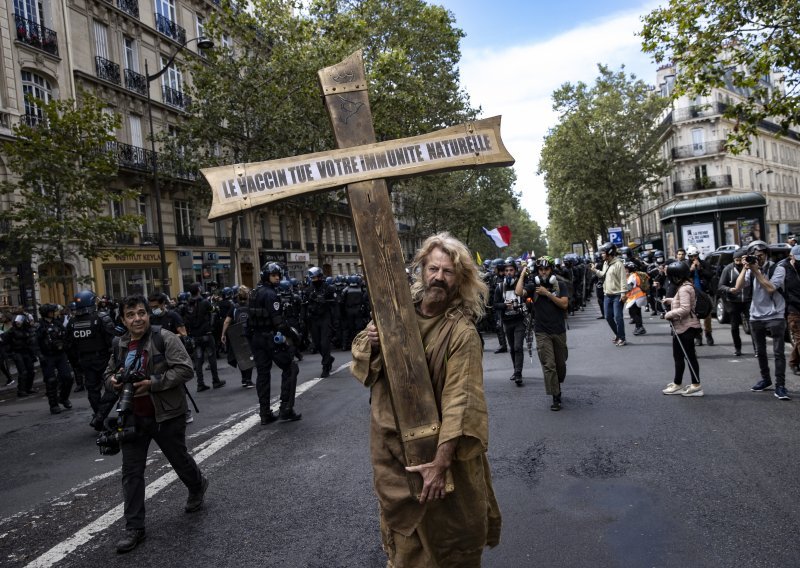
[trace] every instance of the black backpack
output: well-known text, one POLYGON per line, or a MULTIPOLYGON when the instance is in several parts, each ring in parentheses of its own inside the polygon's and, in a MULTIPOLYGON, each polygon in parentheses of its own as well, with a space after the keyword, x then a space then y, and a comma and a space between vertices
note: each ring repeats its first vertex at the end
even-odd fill
POLYGON ((713 310, 713 303, 710 296, 701 289, 694 287, 695 293, 694 313, 698 319, 702 320, 710 316, 713 310))

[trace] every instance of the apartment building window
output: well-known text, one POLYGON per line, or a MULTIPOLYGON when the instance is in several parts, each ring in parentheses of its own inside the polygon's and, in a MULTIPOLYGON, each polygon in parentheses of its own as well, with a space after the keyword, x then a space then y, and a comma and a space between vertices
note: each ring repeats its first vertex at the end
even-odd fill
POLYGON ((223 34, 221 40, 222 47, 226 49, 232 49, 233 46, 232 37, 226 34, 223 34))
POLYGON ((14 0, 14 10, 16 15, 27 19, 36 24, 44 24, 44 7, 42 1, 22 0, 14 0))
MULTIPOLYGON (((52 97, 52 89, 48 80, 38 74, 28 71, 23 70, 21 73, 23 92, 24 95, 30 95, 41 100, 46 103, 50 101, 52 97)), ((45 119, 42 110, 33 102, 26 99, 24 103, 25 109, 25 115, 23 119, 28 125, 35 125, 40 123, 45 119)))
POLYGON ((139 148, 143 147, 143 140, 141 122, 141 117, 137 115, 129 115, 129 126, 131 138, 131 145, 139 148))
POLYGON ((248 217, 244 215, 239 215, 238 218, 239 233, 241 239, 250 239, 250 230, 248 221, 248 217))
POLYGON ((116 219, 122 217, 124 214, 124 210, 123 203, 118 200, 109 200, 109 207, 110 213, 112 218, 116 219))
MULTIPOLYGON (((188 103, 188 98, 183 93, 183 84, 182 71, 174 62, 162 76, 162 83, 163 99, 165 103, 180 108, 185 108, 188 103)), ((161 55, 161 64, 162 68, 167 66, 169 59, 161 55)))
POLYGON ((694 155, 701 155, 705 152, 704 141, 704 130, 701 128, 692 129, 692 146, 694 155))
POLYGON ((138 214, 142 217, 144 222, 140 227, 141 233, 151 233, 153 226, 152 213, 149 196, 145 195, 140 195, 138 201, 138 214))
POLYGON ((176 231, 178 235, 185 236, 194 236, 195 232, 194 221, 194 217, 191 203, 187 201, 183 201, 179 200, 174 202, 175 217, 176 231))
POLYGON ((157 14, 167 19, 171 22, 176 22, 176 13, 174 0, 155 0, 155 9, 157 14))
POLYGON ((738 174, 739 188, 744 188, 743 181, 743 168, 739 167, 738 170, 738 174))
POLYGON ((126 36, 123 39, 123 45, 125 69, 138 73, 139 71, 139 63, 138 52, 135 39, 126 36))
POLYGON ((696 180, 702 180, 702 179, 707 177, 707 167, 706 165, 703 165, 699 166, 695 166, 694 171, 694 176, 696 180))
MULTIPOLYGON (((196 14, 196 37, 201 38, 205 38, 205 17, 199 14, 196 14)), ((198 47, 197 50, 199 55, 206 58, 206 53, 202 48, 198 47)))
POLYGON ((259 217, 259 221, 261 237, 263 239, 271 239, 272 237, 269 221, 268 213, 262 213, 259 217))

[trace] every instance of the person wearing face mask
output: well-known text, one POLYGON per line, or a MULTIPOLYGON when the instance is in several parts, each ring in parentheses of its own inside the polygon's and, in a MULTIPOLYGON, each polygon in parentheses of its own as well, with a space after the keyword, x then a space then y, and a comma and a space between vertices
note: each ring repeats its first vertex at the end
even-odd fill
POLYGON ((517 386, 523 386, 522 372, 524 360, 524 305, 514 291, 518 280, 518 272, 513 257, 506 260, 503 279, 497 285, 494 292, 494 312, 500 314, 514 370, 510 379, 514 381, 517 386))
POLYGON ((333 310, 337 307, 337 293, 334 287, 326 282, 322 270, 318 267, 313 267, 308 270, 307 275, 310 281, 310 285, 307 290, 306 314, 312 339, 315 347, 322 357, 322 369, 321 378, 328 378, 335 358, 330 354, 331 348, 331 330, 333 310))

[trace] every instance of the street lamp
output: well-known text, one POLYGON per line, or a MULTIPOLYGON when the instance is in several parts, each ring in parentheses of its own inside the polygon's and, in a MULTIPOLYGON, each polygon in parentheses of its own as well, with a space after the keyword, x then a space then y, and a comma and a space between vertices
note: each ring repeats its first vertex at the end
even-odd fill
POLYGON ((156 152, 152 110, 152 100, 150 94, 150 84, 164 74, 172 64, 178 54, 191 42, 197 41, 199 49, 209 49, 214 47, 214 42, 202 36, 187 40, 181 44, 163 67, 157 73, 149 75, 147 62, 145 58, 145 75, 147 82, 147 102, 149 121, 151 144, 152 164, 154 195, 156 202, 156 210, 158 237, 161 268, 162 290, 169 298, 170 290, 165 250, 163 223, 162 217, 160 185, 157 168, 157 156, 156 152))

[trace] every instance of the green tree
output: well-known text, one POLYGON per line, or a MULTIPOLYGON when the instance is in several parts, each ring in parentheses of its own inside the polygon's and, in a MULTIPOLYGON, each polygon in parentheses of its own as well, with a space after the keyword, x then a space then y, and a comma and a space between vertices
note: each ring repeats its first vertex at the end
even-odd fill
POLYGON ((559 123, 546 135, 538 172, 544 175, 548 193, 549 217, 548 239, 551 245, 562 247, 578 241, 593 243, 598 235, 605 235, 609 227, 619 225, 627 212, 635 210, 644 193, 652 190, 668 172, 668 165, 660 156, 660 147, 657 142, 660 131, 657 119, 665 104, 665 99, 654 96, 647 84, 622 70, 615 72, 600 64, 599 75, 592 87, 582 83, 562 85, 553 95, 554 108, 559 114, 559 123))
MULTIPOLYGON (((13 130, 15 139, 2 145, 11 176, 0 184, 0 194, 11 198, 7 209, 0 212, 0 220, 8 230, 6 238, 17 246, 4 249, 1 262, 10 264, 33 258, 40 265, 64 267, 59 274, 40 274, 44 284, 62 284, 67 304, 67 264, 84 259, 106 258, 119 250, 107 244, 119 242, 118 235, 135 231, 142 221, 140 217, 127 215, 115 216, 107 212, 108 205, 136 197, 136 190, 114 190, 111 185, 117 174, 117 157, 111 150, 115 142, 114 129, 119 127, 119 116, 103 113, 103 103, 86 94, 78 106, 74 100, 55 100, 48 102, 32 98, 27 99, 41 110, 41 120, 21 122, 13 130)), ((87 283, 92 277, 86 276, 83 283, 87 283)))
POLYGON ((779 123, 783 134, 787 133, 790 126, 800 124, 800 49, 797 44, 800 33, 800 3, 792 0, 669 0, 666 6, 657 8, 643 18, 644 26, 641 32, 644 51, 653 55, 656 62, 673 62, 678 70, 673 97, 706 95, 714 88, 724 87, 742 96, 727 107, 725 115, 736 122, 736 126, 729 136, 729 142, 735 152, 749 147, 751 136, 757 134, 758 123, 765 119, 779 123), (783 75, 780 83, 773 86, 770 77, 774 70, 782 71, 783 75))

